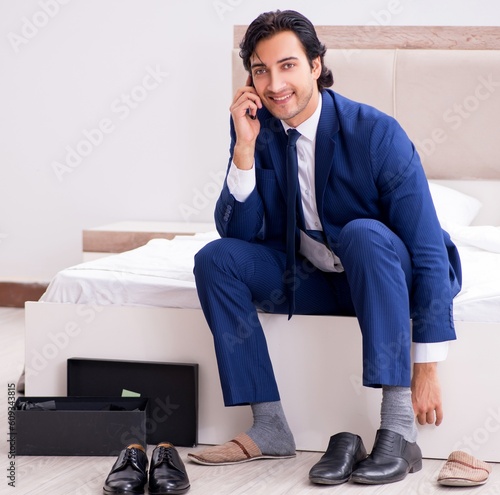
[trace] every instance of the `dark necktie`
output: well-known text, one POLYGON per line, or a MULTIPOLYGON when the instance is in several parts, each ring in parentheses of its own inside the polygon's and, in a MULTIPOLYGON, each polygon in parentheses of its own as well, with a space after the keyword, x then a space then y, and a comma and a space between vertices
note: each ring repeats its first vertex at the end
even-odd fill
POLYGON ((296 149, 296 143, 301 134, 295 129, 288 129, 287 157, 286 161, 287 171, 287 219, 286 242, 286 266, 285 277, 286 295, 288 302, 289 309, 288 314, 289 320, 293 314, 295 309, 295 277, 296 273, 295 264, 295 242, 296 220, 296 208, 298 184, 298 163, 296 149))

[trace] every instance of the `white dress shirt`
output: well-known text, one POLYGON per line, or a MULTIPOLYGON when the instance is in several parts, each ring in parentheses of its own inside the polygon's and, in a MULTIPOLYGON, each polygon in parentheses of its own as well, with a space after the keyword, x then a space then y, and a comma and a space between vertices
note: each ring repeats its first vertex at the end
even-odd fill
MULTIPOLYGON (((322 105, 322 98, 320 93, 318 106, 313 115, 296 128, 301 135, 297 141, 298 174, 304 219, 306 230, 323 231, 317 208, 314 179, 315 177, 315 152, 316 136, 322 105)), ((309 237, 305 232, 301 231, 300 253, 318 268, 328 272, 342 272, 343 268, 340 259, 325 245, 309 237)), ((227 184, 230 192, 238 202, 244 202, 252 192, 256 185, 255 167, 249 170, 239 170, 233 162, 227 175, 227 184)), ((446 360, 450 342, 440 342, 438 343, 413 343, 413 357, 415 362, 434 362, 446 360)), ((286 132, 290 127, 283 120, 282 124, 286 132)))

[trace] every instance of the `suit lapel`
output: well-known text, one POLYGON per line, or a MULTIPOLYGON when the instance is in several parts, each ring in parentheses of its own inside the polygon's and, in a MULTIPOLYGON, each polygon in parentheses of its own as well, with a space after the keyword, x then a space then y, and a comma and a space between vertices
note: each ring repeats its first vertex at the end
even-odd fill
MULTIPOLYGON (((315 177, 316 197, 318 212, 322 221, 323 214, 324 194, 329 175, 332 170, 334 161, 333 157, 335 145, 334 137, 339 129, 339 125, 336 111, 334 105, 332 95, 329 91, 322 92, 322 108, 316 138, 315 161, 315 177)), ((277 181, 284 197, 286 200, 286 152, 287 138, 281 122, 277 119, 271 116, 266 122, 266 139, 271 161, 274 165, 277 181)), ((263 146, 267 145, 263 142, 263 146)))
POLYGON ((329 91, 323 91, 322 96, 322 108, 316 137, 315 160, 315 178, 316 198, 318 213, 323 223, 323 219, 324 195, 329 176, 333 168, 335 143, 334 136, 339 130, 339 123, 332 95, 329 91))

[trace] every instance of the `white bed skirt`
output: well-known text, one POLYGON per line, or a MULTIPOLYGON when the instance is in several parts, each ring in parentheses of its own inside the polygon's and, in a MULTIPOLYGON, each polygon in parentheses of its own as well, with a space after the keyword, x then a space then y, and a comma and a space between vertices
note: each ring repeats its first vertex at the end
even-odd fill
MULTIPOLYGON (((199 442, 203 444, 219 444, 248 428, 251 419, 248 407, 224 408, 211 335, 200 309, 156 308, 76 305, 55 303, 27 302, 26 307, 26 396, 66 395, 66 359, 76 357, 188 363, 199 363, 199 442)), ((361 384, 361 337, 357 319, 348 317, 316 316, 295 316, 288 322, 286 316, 262 314, 262 318, 285 410, 299 450, 325 451, 330 436, 343 430, 360 434, 370 449, 379 424, 380 390, 365 389, 361 384)), ((486 461, 500 462, 500 389, 498 385, 498 350, 500 346, 500 324, 483 322, 456 322, 458 340, 451 345, 448 359, 439 365, 443 394, 445 419, 442 425, 421 427, 419 441, 425 457, 445 459, 454 450, 465 450, 486 461)))

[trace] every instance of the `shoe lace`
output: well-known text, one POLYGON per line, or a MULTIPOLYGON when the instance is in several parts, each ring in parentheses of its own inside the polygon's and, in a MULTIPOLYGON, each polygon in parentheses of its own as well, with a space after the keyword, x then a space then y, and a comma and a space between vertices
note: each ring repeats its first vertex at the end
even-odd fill
POLYGON ((125 455, 124 458, 124 462, 125 464, 132 463, 137 464, 137 453, 136 449, 126 449, 125 455))
POLYGON ((160 463, 164 461, 171 461, 172 459, 172 457, 170 449, 168 449, 162 446, 162 447, 159 448, 158 458, 158 462, 160 463))

